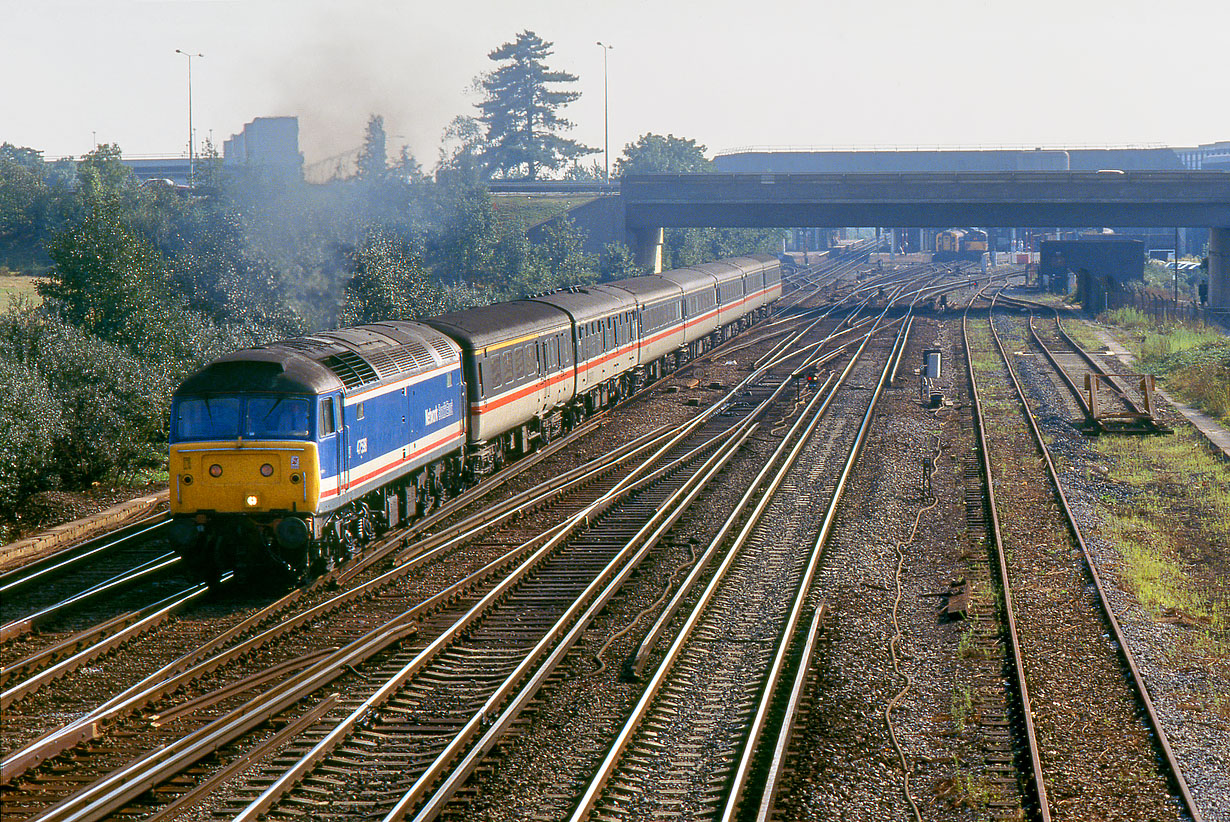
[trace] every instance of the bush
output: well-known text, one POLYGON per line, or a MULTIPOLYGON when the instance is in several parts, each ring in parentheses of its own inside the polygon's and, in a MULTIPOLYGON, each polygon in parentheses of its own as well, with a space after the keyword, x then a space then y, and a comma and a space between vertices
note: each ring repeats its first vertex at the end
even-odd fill
POLYGON ((24 364, 0 357, 0 394, 3 398, 3 411, 0 415, 0 511, 11 513, 18 503, 30 494, 58 486, 59 480, 54 464, 54 442, 64 431, 59 408, 45 379, 24 364))
POLYGON ((83 487, 97 481, 118 479, 133 468, 159 463, 165 446, 169 396, 175 377, 169 369, 153 367, 124 349, 101 340, 26 304, 18 304, 0 316, 0 388, 3 392, 0 437, 0 503, 9 508, 30 493, 62 486, 83 487))

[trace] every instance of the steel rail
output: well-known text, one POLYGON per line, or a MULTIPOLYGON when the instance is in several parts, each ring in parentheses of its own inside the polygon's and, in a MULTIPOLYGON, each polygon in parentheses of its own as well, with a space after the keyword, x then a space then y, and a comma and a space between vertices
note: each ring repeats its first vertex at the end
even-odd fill
MULTIPOLYGON (((0 784, 6 784, 48 758, 89 739, 97 738, 104 724, 131 713, 143 705, 240 657, 295 629, 344 606, 405 575, 420 565, 553 497, 567 492, 634 458, 638 452, 625 447, 588 463, 584 475, 570 477, 562 485, 554 480, 541 484, 539 496, 530 495, 511 508, 502 508, 494 517, 483 511, 470 518, 478 524, 456 536, 425 541, 429 547, 406 558, 392 569, 361 585, 333 597, 211 657, 205 658, 212 649, 220 647, 257 623, 247 620, 214 640, 204 648, 171 663, 87 714, 48 734, 6 758, 0 766, 0 784)), ((633 442, 640 450, 655 447, 672 433, 661 431, 633 442)), ((258 615, 262 620, 297 599, 301 592, 293 591, 258 615)), ((400 541, 392 540, 393 547, 400 547, 400 541)), ((458 524, 464 527, 470 520, 458 524)))
POLYGON ((735 525, 742 517, 753 497, 759 497, 731 550, 737 550, 750 535, 786 475, 786 470, 780 470, 762 493, 759 488, 791 441, 796 444, 787 458, 787 467, 791 466, 850 374, 862 351, 865 340, 860 340, 860 348, 851 358, 826 396, 825 391, 836 377, 831 373, 799 416, 723 524, 687 577, 632 656, 631 671, 636 677, 642 675, 650 653, 660 640, 667 624, 677 611, 705 568, 735 525), (823 398, 823 403, 814 416, 810 415, 811 407, 823 398), (795 440, 795 435, 806 421, 806 430, 795 440))
MULTIPOLYGON (((872 426, 880 399, 889 381, 889 377, 904 349, 906 324, 899 329, 891 352, 880 375, 844 464, 838 476, 815 541, 796 591, 794 601, 779 640, 777 651, 761 693, 760 702, 745 741, 721 817, 724 822, 733 822, 743 800, 762 735, 769 725, 769 717, 779 682, 785 673, 790 649, 796 640, 799 626, 802 622, 811 588, 837 517, 837 511, 872 426)), ((906 310, 912 312, 913 304, 906 310)))
POLYGON ((170 552, 140 564, 118 575, 77 593, 61 601, 26 616, 10 622, 0 628, 0 641, 6 641, 32 631, 37 626, 65 610, 101 595, 130 585, 179 563, 181 558, 170 552))
MULTIPOLYGON (((766 508, 817 424, 825 413, 841 383, 829 389, 837 376, 831 373, 803 410, 726 519, 664 610, 631 656, 631 673, 638 678, 642 675, 649 656, 660 640, 668 624, 677 612, 735 526, 743 517, 753 499, 757 501, 728 553, 737 552, 743 545, 766 508), (764 482, 791 443, 795 443, 783 465, 765 487, 764 482), (817 411, 813 412, 814 405, 823 401, 824 405, 817 411)), ((724 575, 728 564, 724 564, 717 573, 724 575)))
POLYGON ((0 574, 0 595, 9 595, 15 590, 33 581, 68 570, 72 565, 96 555, 119 547, 131 540, 144 536, 148 538, 152 532, 163 529, 171 519, 168 514, 158 514, 127 525, 115 531, 95 537, 60 550, 46 557, 22 565, 0 574))
POLYGON ((991 287, 990 282, 968 302, 962 317, 962 334, 971 398, 972 415, 976 432, 982 474, 991 524, 990 534, 993 543, 1007 629, 1006 633, 1011 654, 1015 688, 1021 703, 1022 722, 1025 728, 1031 771, 1027 774, 1027 789, 1033 794, 1042 822, 1050 822, 1050 812, 1039 754, 1037 735, 1033 720, 1033 711, 1025 676, 1023 659, 1016 625, 1015 610, 1002 541, 999 513, 994 488, 989 446, 977 383, 972 363, 972 353, 968 333, 968 315, 974 301, 991 287))
POLYGON ((729 439, 669 498, 577 599, 552 630, 528 655, 410 789, 385 816, 383 822, 395 822, 426 797, 427 792, 438 779, 444 779, 415 817, 415 822, 427 822, 436 818, 489 751, 506 732, 599 613, 701 493, 738 452, 758 427, 754 423, 746 426, 740 436, 729 439), (485 726, 486 731, 459 764, 444 776, 451 762, 485 726), (530 674, 529 668, 546 654, 552 645, 553 649, 521 689, 514 695, 518 683, 530 674), (491 718, 505 701, 507 706, 497 718, 491 718), (583 613, 577 616, 586 601, 590 603, 583 613))
MULTIPOLYGON (((806 589, 800 587, 792 614, 794 628, 784 633, 770 669, 768 683, 762 691, 760 706, 745 745, 744 751, 723 815, 723 820, 732 820, 743 809, 745 792, 749 786, 749 775, 759 749, 759 738, 765 731, 776 695, 776 682, 786 670, 789 654, 806 601, 806 589)), ((846 466, 835 489, 815 551, 822 552, 821 540, 827 542, 825 532, 835 513, 849 473, 857 459, 871 425, 881 394, 894 380, 907 345, 914 318, 913 310, 919 302, 934 294, 961 288, 963 284, 946 284, 931 288, 922 287, 908 294, 910 299, 905 317, 886 324, 885 328, 901 323, 894 345, 863 419, 846 466)), ((793 718, 800 710, 799 703, 803 690, 812 640, 810 636, 782 718, 777 725, 776 740, 765 783, 761 785, 760 818, 770 816, 788 745, 793 718)), ((903 287, 887 301, 886 312, 902 295, 903 287)), ((820 617, 817 613, 810 633, 813 638, 820 617)))
MULTIPOLYGON (((444 778, 448 765, 479 730, 527 672, 529 658, 506 680, 505 684, 485 705, 385 818, 385 822, 399 819, 424 798, 432 784, 443 778, 443 784, 433 792, 416 817, 416 822, 425 822, 438 816, 455 793, 521 712, 592 620, 618 590, 637 566, 683 514, 701 491, 724 466, 756 428, 754 422, 785 389, 791 382, 789 377, 739 425, 745 432, 723 453, 719 452, 662 506, 659 512, 625 545, 624 555, 644 537, 645 542, 598 599, 593 602, 530 680, 462 761, 444 778)), ((603 579, 609 577, 620 558, 616 558, 569 611, 574 613, 603 579)), ((556 625, 561 630, 572 617, 567 615, 556 625)), ((541 656, 546 646, 541 644, 532 656, 541 656)))
MULTIPOLYGON (((443 772, 446 763, 453 759, 468 740, 473 737, 479 728, 486 724, 486 717, 490 716, 495 706, 507 696, 508 691, 523 675, 527 666, 540 657, 550 639, 543 639, 538 650, 528 657, 513 675, 509 677, 504 687, 498 690, 497 695, 488 700, 487 705, 467 728, 446 747, 445 752, 437 761, 427 775, 417 781, 417 789, 412 789, 409 800, 404 798, 400 807, 404 808, 412 806, 439 774, 443 772)), ((306 756, 289 772, 285 773, 277 782, 271 786, 236 818, 250 818, 268 810, 281 794, 296 782, 303 777, 314 764, 327 755, 328 751, 335 747, 348 732, 343 726, 349 721, 343 721, 342 726, 338 726, 329 738, 318 743, 315 749, 306 756)), ((655 481, 674 465, 683 464, 685 460, 691 458, 685 455, 666 468, 660 469, 653 475, 635 481, 635 472, 623 482, 610 491, 611 495, 643 485, 650 481, 655 481)), ((539 675, 533 678, 527 690, 519 698, 515 699, 506 716, 507 721, 512 721, 512 718, 520 708, 533 694, 547 674, 541 671, 539 675)), ((711 409, 692 424, 696 426, 711 413, 721 409, 727 401, 743 389, 743 386, 758 378, 767 369, 757 369, 759 370, 743 380, 726 397, 712 405, 711 409)), ((781 392, 788 384, 788 379, 783 381, 770 397, 761 402, 757 409, 752 412, 744 421, 739 423, 739 427, 748 427, 748 421, 758 417, 781 392)), ((357 717, 366 715, 374 709, 375 701, 384 701, 386 695, 375 694, 363 708, 355 710, 351 717, 352 721, 358 721, 357 717)), ((695 454, 707 448, 719 439, 728 442, 732 432, 726 432, 691 452, 695 454)), ((449 784, 458 784, 458 780, 464 779, 464 775, 467 771, 467 765, 463 764, 461 769, 454 772, 450 779, 449 784)), ((733 456, 734 448, 738 447, 750 433, 750 429, 738 439, 733 448, 728 448, 726 457, 722 458, 722 463, 733 456)), ((476 762, 476 758, 489 747, 487 743, 481 743, 466 762, 476 762)), ((387 683, 385 689, 390 693, 397 688, 391 684, 404 677, 407 671, 404 670, 387 683)), ((658 452, 663 455, 666 450, 680 440, 686 432, 680 432, 680 436, 675 438, 658 452)), ((547 663, 547 667, 554 667, 555 662, 561 657, 562 653, 557 647, 556 653, 552 653, 551 662, 547 663)), ((593 517, 593 513, 583 512, 577 515, 578 521, 587 522, 593 517)), ((492 728, 488 734, 488 740, 498 733, 503 726, 502 722, 497 722, 497 726, 492 728)), ((586 593, 573 606, 569 613, 574 613, 579 606, 590 594, 586 593)), ((637 558, 632 565, 626 567, 625 572, 620 575, 620 583, 632 569, 639 560, 637 558)), ((684 512, 677 508, 674 516, 669 518, 671 523, 684 512)), ((563 533, 553 536, 551 541, 562 540, 563 533)), ((444 794, 436 794, 440 799, 434 801, 444 802, 444 794)), ((647 544, 641 551, 647 551, 653 547, 647 544)), ((629 545, 628 551, 637 539, 633 539, 629 545)), ((416 662, 412 661, 407 667, 416 666, 416 662)), ((661 528, 663 534, 669 523, 661 528)), ((609 593, 613 594, 615 588, 611 588, 609 593)), ((649 525, 642 529, 642 535, 649 525)), ((597 613, 599 606, 591 613, 597 613)), ((617 587, 617 582, 610 584, 617 587)), ((710 463, 718 456, 714 458, 710 458, 710 463)), ((545 545, 543 550, 551 546, 545 545)), ((663 512, 668 507, 664 505, 663 512)), ((608 597, 603 597, 603 603, 608 597)), ((571 640, 566 644, 571 646, 571 640)), ((658 516, 663 516, 661 511, 658 516)), ((597 581, 593 584, 597 586, 597 581)), ((656 539, 652 540, 656 543, 656 539)))
MULTIPOLYGON (((206 586, 198 584, 149 606, 139 613, 147 613, 144 617, 113 635, 71 656, 0 693, 0 708, 7 708, 14 703, 29 696, 50 682, 59 678, 155 627, 178 610, 206 593, 206 586)), ((12 776, 6 776, 2 784, 7 783, 12 776)))
POLYGON ((1146 684, 1118 620, 1110 604, 1100 574, 1067 498, 1049 450, 1020 383, 994 326, 993 318, 994 298, 988 319, 995 344, 1007 370, 1037 448, 1045 463, 1052 488, 1070 533, 1079 546, 1086 565, 1097 592, 1100 609, 1112 631, 1116 647, 1121 659, 1129 669, 1134 688, 1145 710, 1149 727, 1168 770, 1168 779, 1179 795, 1185 809, 1194 822, 1202 822, 1202 817, 1196 805, 1163 726, 1156 712, 1146 684))
POLYGON ((1109 374, 1104 365, 1098 362, 1073 339, 1063 329, 1058 310, 1053 307, 1020 298, 998 295, 1003 302, 1029 309, 1029 326, 1031 337, 1042 351, 1046 359, 1058 373, 1085 413, 1087 420, 1092 421, 1092 414, 1084 394, 1037 332, 1034 323, 1034 309, 1048 309, 1052 313, 1056 328, 1064 342, 1096 373, 1107 378, 1115 390, 1115 394, 1132 413, 1141 413, 1141 408, 1131 397, 1125 386, 1109 374))
POLYGON ((4 667, 0 668, 0 687, 7 686, 10 681, 24 677, 77 651, 84 646, 123 628, 140 618, 140 611, 133 611, 116 616, 102 623, 72 635, 64 640, 4 667))
MULTIPOLYGON (((256 635, 212 657, 207 655, 297 600, 303 591, 297 589, 252 617, 227 631, 198 650, 176 660, 77 720, 49 733, 4 760, 0 784, 5 784, 46 759, 100 734, 102 726, 134 711, 143 705, 238 658, 307 623, 364 596, 406 574, 423 563, 552 498, 575 489, 632 458, 638 450, 653 447, 670 435, 664 426, 562 476, 542 483, 513 498, 511 505, 502 504, 481 511, 458 524, 462 528, 474 525, 457 536, 429 537, 403 550, 392 569, 364 584, 339 594, 256 635)), ((393 548, 399 548, 402 543, 395 535, 387 540, 393 548)))
MULTIPOLYGON (((572 822, 580 822, 588 816, 619 761, 650 708, 701 619, 754 528, 755 523, 748 523, 742 530, 716 570, 643 691, 631 714, 620 731, 580 800, 571 818, 572 822)), ((780 486, 838 390, 850 373, 874 334, 874 327, 866 335, 863 342, 852 356, 842 375, 799 437, 791 453, 782 463, 772 485, 773 489, 780 486)), ((762 511, 772 493, 766 491, 757 510, 762 511)), ((877 322, 889 311, 887 305, 877 322)), ((728 517, 727 525, 734 525, 728 517)))
MULTIPOLYGON (((274 716, 342 674, 342 669, 366 659, 353 643, 338 655, 344 655, 337 671, 329 667, 334 661, 328 659, 278 685, 271 693, 269 704, 258 698, 206 727, 212 730, 203 738, 197 732, 164 749, 164 755, 152 754, 65 800, 41 819, 97 818, 115 810, 133 797, 133 786, 156 784, 254 728, 253 718, 274 716)), ((212 659, 208 659, 168 680, 158 682, 139 694, 136 687, 60 731, 6 760, 6 782, 48 757, 99 734, 102 721, 129 712, 150 698, 151 693, 161 694, 262 644, 286 630, 285 622, 212 659)), ((286 621, 297 626, 358 596, 363 596, 460 542, 455 538, 413 558, 361 586, 286 621)), ((663 439, 678 441, 722 409, 753 375, 749 377, 678 432, 643 438, 642 450, 658 447, 658 451, 621 483, 624 494, 654 479, 654 474, 635 480, 650 464, 668 452, 670 445, 660 446, 663 439)), ((405 618, 432 609, 525 551, 519 548, 406 613, 405 618)), ((398 625, 390 623, 369 636, 376 637, 366 646, 369 657, 400 638, 398 625), (381 640, 380 630, 395 638, 381 640)), ((626 453, 610 465, 597 465, 592 474, 605 473, 633 456, 626 453)), ((520 509, 513 509, 482 527, 482 531, 516 515, 520 509)), ((583 476, 574 480, 565 490, 590 479, 583 476)), ((527 508, 541 501, 533 500, 521 506, 527 508)), ((563 493, 556 487, 545 494, 563 493)), ((595 510, 593 503, 581 513, 595 510)))
POLYGON ((407 634, 417 630, 413 622, 381 625, 347 646, 342 652, 318 663, 279 684, 267 692, 180 739, 145 755, 66 799, 37 818, 41 822, 76 822, 106 817, 142 793, 191 764, 212 753, 329 684, 353 666, 401 640, 407 634))
POLYGON ((818 634, 827 612, 826 606, 822 605, 814 611, 785 711, 780 723, 780 727, 762 793, 757 815, 757 822, 771 822, 777 794, 785 766, 795 720, 801 711, 802 700, 813 658, 818 634))
POLYGON ((235 822, 255 819, 267 812, 280 797, 291 788, 353 732, 354 728, 394 694, 532 572, 563 545, 565 539, 574 531, 587 526, 590 521, 629 494, 690 458, 711 447, 720 436, 699 446, 690 453, 634 482, 619 484, 564 522, 528 542, 526 546, 534 546, 533 553, 524 559, 496 585, 366 699, 234 818, 235 822))

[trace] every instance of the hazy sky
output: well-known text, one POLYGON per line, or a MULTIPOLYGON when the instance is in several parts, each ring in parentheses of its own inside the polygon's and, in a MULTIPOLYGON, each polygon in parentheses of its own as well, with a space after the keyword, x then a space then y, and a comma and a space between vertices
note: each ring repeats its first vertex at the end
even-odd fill
POLYGON ((435 163, 442 132, 454 115, 475 113, 472 79, 493 67, 486 53, 526 28, 555 43, 550 66, 577 74, 583 97, 564 112, 577 125, 570 137, 603 148, 602 41, 609 43, 611 157, 645 131, 695 138, 713 151, 741 146, 1002 145, 1194 144, 1230 139, 1230 3, 1225 0, 926 0, 707 0, 352 0, 0 0, 0 140, 42 149, 49 156, 84 153, 97 141, 119 143, 127 154, 174 154, 186 150, 186 61, 175 48, 206 54, 193 62, 194 123, 199 141, 211 132, 217 144, 256 116, 299 115, 301 147, 310 163, 358 146, 369 114, 384 115, 392 154, 404 142, 428 169, 435 163))

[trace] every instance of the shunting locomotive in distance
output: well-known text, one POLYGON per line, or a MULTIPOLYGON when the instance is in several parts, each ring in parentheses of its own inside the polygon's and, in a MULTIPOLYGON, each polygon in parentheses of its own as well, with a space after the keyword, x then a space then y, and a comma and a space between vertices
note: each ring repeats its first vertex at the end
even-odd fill
POLYGON ((945 262, 961 260, 978 261, 989 248, 987 232, 973 228, 953 228, 937 233, 935 241, 935 252, 932 258, 934 262, 945 262))
POLYGON ((630 394, 750 325, 781 295, 780 265, 772 255, 754 255, 450 313, 418 322, 392 321, 324 332, 236 352, 217 359, 183 382, 173 396, 170 442, 172 541, 199 577, 215 582, 228 569, 244 581, 276 575, 291 582, 309 579, 348 558, 375 535, 418 516, 516 458, 569 431, 582 419, 630 394))

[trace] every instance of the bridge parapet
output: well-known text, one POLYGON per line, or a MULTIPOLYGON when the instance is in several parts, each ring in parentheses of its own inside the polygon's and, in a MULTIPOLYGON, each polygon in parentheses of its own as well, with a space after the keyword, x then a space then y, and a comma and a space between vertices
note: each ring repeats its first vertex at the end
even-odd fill
POLYGON ((1230 173, 1215 171, 1103 171, 1091 172, 1018 172, 864 173, 852 174, 762 173, 663 175, 625 176, 620 187, 629 229, 668 226, 824 227, 841 225, 932 227, 953 225, 1072 226, 1230 226, 1230 173))

